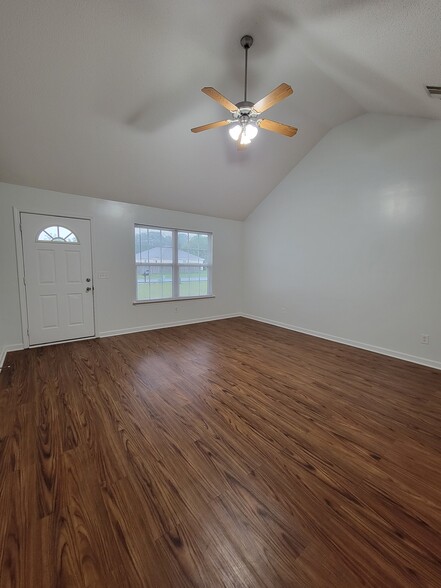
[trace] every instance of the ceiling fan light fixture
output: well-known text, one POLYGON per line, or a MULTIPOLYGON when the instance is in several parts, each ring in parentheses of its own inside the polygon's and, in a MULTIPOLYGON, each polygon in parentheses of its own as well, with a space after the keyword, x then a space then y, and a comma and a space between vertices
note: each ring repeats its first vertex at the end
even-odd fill
POLYGON ((245 133, 248 139, 249 138, 251 140, 255 138, 257 136, 258 132, 258 127, 252 124, 248 124, 245 129, 245 133))
POLYGON ((251 143, 251 140, 255 138, 258 132, 258 128, 254 125, 249 123, 244 125, 237 124, 229 129, 229 133, 232 139, 236 141, 241 137, 240 143, 242 145, 251 143))
POLYGON ((242 131, 242 129, 241 125, 237 124, 229 129, 229 134, 231 138, 235 141, 237 141, 242 131))
POLYGON ((255 103, 247 100, 248 64, 248 51, 253 44, 253 38, 249 35, 244 35, 241 40, 241 44, 245 51, 244 100, 235 104, 224 96, 213 87, 202 87, 202 92, 211 98, 231 113, 228 119, 192 128, 191 132, 195 133, 229 125, 233 125, 229 130, 230 137, 237 143, 238 147, 248 145, 257 136, 259 128, 289 137, 293 137, 297 132, 297 128, 267 119, 261 118, 262 113, 271 108, 289 96, 293 93, 292 87, 285 83, 279 85, 263 98, 255 103))

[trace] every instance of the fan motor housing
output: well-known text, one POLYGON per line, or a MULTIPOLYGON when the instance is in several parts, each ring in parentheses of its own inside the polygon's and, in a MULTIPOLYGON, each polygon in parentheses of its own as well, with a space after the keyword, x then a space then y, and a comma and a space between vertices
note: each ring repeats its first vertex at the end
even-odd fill
POLYGON ((236 105, 241 114, 248 113, 251 111, 254 105, 255 104, 249 101, 240 101, 242 102, 238 102, 236 105))

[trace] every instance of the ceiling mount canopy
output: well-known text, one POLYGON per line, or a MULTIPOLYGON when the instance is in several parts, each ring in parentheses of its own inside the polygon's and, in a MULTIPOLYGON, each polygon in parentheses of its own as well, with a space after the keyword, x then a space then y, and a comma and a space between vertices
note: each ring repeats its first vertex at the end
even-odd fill
POLYGON ((297 128, 260 117, 261 114, 293 93, 292 87, 285 83, 281 84, 262 99, 255 103, 248 101, 247 91, 248 79, 248 52, 254 41, 253 37, 249 35, 244 35, 239 42, 245 51, 244 99, 236 104, 233 103, 212 87, 204 87, 201 91, 231 112, 232 118, 192 128, 191 132, 196 133, 210 129, 235 124, 229 130, 229 134, 236 143, 239 150, 244 149, 257 135, 259 128, 291 137, 297 133, 297 128))

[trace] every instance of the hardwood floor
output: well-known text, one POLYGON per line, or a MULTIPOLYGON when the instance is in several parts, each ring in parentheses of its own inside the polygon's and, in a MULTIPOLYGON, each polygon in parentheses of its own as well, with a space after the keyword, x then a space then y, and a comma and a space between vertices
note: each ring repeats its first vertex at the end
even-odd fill
POLYGON ((228 320, 15 352, 6 359, 11 366, 0 374, 0 588, 104 587, 108 588, 227 587, 441 587, 441 372, 244 319, 228 320))

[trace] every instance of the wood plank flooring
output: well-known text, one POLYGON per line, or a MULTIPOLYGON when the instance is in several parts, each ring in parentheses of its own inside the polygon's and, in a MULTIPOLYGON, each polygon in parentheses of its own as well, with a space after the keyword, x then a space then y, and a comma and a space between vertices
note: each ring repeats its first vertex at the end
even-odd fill
POLYGON ((42 588, 293 587, 441 587, 441 372, 240 318, 15 352, 6 358, 11 367, 0 374, 0 587, 42 588))

